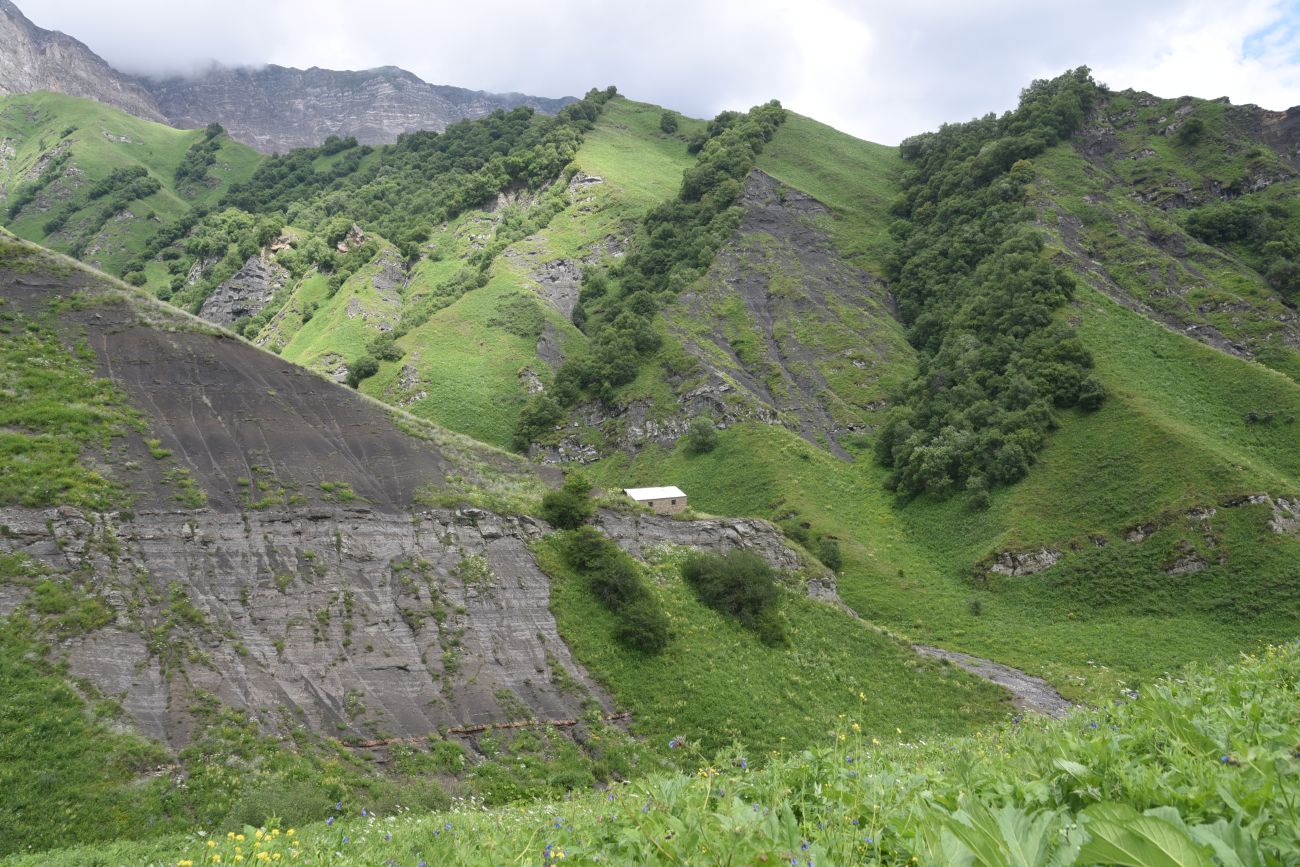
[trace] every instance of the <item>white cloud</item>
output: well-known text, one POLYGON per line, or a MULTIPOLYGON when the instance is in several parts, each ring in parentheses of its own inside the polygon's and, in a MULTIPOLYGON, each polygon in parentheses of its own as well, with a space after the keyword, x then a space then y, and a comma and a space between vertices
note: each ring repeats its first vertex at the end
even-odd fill
POLYGON ((1221 96, 1280 109, 1300 101, 1300 4, 1295 0, 1092 0, 985 0, 977 3, 955 0, 631 0, 618 4, 587 0, 448 2, 444 0, 126 0, 22 0, 23 9, 38 25, 71 33, 127 71, 182 71, 210 62, 361 68, 390 64, 409 69, 429 81, 490 90, 514 90, 545 95, 581 94, 589 87, 616 83, 624 93, 702 117, 779 97, 787 106, 868 139, 891 143, 915 132, 1013 106, 1021 86, 1085 63, 1108 85, 1149 90, 1162 95, 1221 96))

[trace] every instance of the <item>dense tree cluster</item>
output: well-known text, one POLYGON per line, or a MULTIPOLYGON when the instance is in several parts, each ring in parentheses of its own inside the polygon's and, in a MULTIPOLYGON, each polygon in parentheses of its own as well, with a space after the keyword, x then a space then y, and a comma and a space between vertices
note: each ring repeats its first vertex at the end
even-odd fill
POLYGON ((520 451, 560 420, 564 409, 587 395, 609 400, 617 388, 635 380, 643 360, 660 348, 661 340, 652 320, 663 304, 706 272, 717 251, 737 227, 741 213, 736 206, 744 181, 762 150, 785 118, 785 110, 774 100, 745 114, 725 111, 710 123, 695 165, 685 171, 678 197, 653 209, 640 226, 624 259, 608 274, 593 270, 585 275, 573 321, 591 337, 589 351, 567 360, 557 373, 554 388, 533 398, 522 410, 513 442, 520 451))
POLYGON ((203 138, 191 145, 175 172, 175 179, 178 183, 189 182, 200 183, 207 179, 207 171, 216 161, 216 157, 222 145, 221 137, 225 131, 220 124, 212 123, 205 128, 203 138))
POLYGON ((874 445, 878 461, 894 470, 888 483, 899 492, 948 495, 964 487, 978 504, 985 501, 989 487, 1022 479, 1055 423, 1054 408, 1099 406, 1105 394, 1091 372, 1092 360, 1072 330, 1055 315, 1073 294, 1073 277, 1049 260, 1024 197, 1035 172, 1029 160, 1079 129, 1098 91, 1086 67, 1049 81, 1036 81, 1022 93, 1018 108, 1000 117, 989 116, 903 141, 900 151, 908 164, 892 230, 897 244, 888 268, 910 340, 920 353, 919 374, 895 397, 895 408, 874 445))
POLYGON ((247 183, 231 186, 224 204, 255 213, 284 212, 289 223, 313 230, 333 216, 343 215, 395 243, 410 258, 428 237, 429 227, 491 200, 499 192, 513 186, 535 188, 556 178, 572 159, 604 103, 617 94, 614 88, 590 91, 583 100, 568 105, 555 116, 537 116, 529 106, 497 111, 487 117, 453 124, 442 132, 421 131, 402 135, 394 145, 375 149, 357 145, 355 139, 330 138, 319 148, 301 149, 265 160, 247 183))

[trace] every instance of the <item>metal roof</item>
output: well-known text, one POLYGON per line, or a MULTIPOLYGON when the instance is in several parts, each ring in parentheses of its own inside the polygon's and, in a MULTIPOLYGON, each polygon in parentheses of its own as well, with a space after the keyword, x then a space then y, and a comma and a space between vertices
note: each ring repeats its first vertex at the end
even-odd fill
POLYGON ((634 500, 639 501, 655 500, 667 498, 686 498, 685 493, 675 486, 636 488, 624 489, 625 494, 634 500))

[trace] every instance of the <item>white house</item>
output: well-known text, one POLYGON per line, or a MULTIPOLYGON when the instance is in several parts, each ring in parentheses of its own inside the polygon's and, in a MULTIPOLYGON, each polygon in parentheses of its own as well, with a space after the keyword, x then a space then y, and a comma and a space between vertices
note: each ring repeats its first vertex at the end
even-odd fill
POLYGON ((687 496, 678 487, 672 486, 660 487, 636 488, 624 489, 624 493, 637 503, 649 506, 656 514, 674 514, 684 511, 687 507, 687 496))

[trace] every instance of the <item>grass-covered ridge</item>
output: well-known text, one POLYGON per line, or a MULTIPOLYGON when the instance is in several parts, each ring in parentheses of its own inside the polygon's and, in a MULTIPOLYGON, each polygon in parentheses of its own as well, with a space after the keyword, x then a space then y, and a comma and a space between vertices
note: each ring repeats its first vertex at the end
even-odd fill
POLYGON ((220 129, 182 131, 131 116, 89 100, 50 92, 0 98, 0 136, 12 152, 0 164, 0 196, 6 225, 18 236, 75 256, 117 276, 141 269, 140 254, 162 230, 219 201, 230 185, 247 179, 264 157, 227 137, 220 129))
MULTIPOLYGON (((1198 667, 1145 687, 1135 700, 1075 713, 1060 722, 1024 718, 963 738, 922 741, 865 735, 852 712, 822 745, 754 768, 744 753, 721 751, 698 774, 639 781, 557 804, 486 810, 471 802, 444 813, 371 816, 365 803, 340 802, 331 821, 294 829, 278 826, 167 839, 147 844, 114 844, 9 859, 5 864, 56 867, 98 861, 151 865, 231 863, 237 856, 337 865, 556 863, 594 864, 781 863, 796 865, 903 864, 1021 864, 1236 865, 1293 863, 1300 855, 1295 829, 1300 823, 1296 746, 1300 739, 1300 646, 1293 642, 1226 665, 1198 667)), ((694 750, 692 732, 683 732, 679 749, 694 750)))

